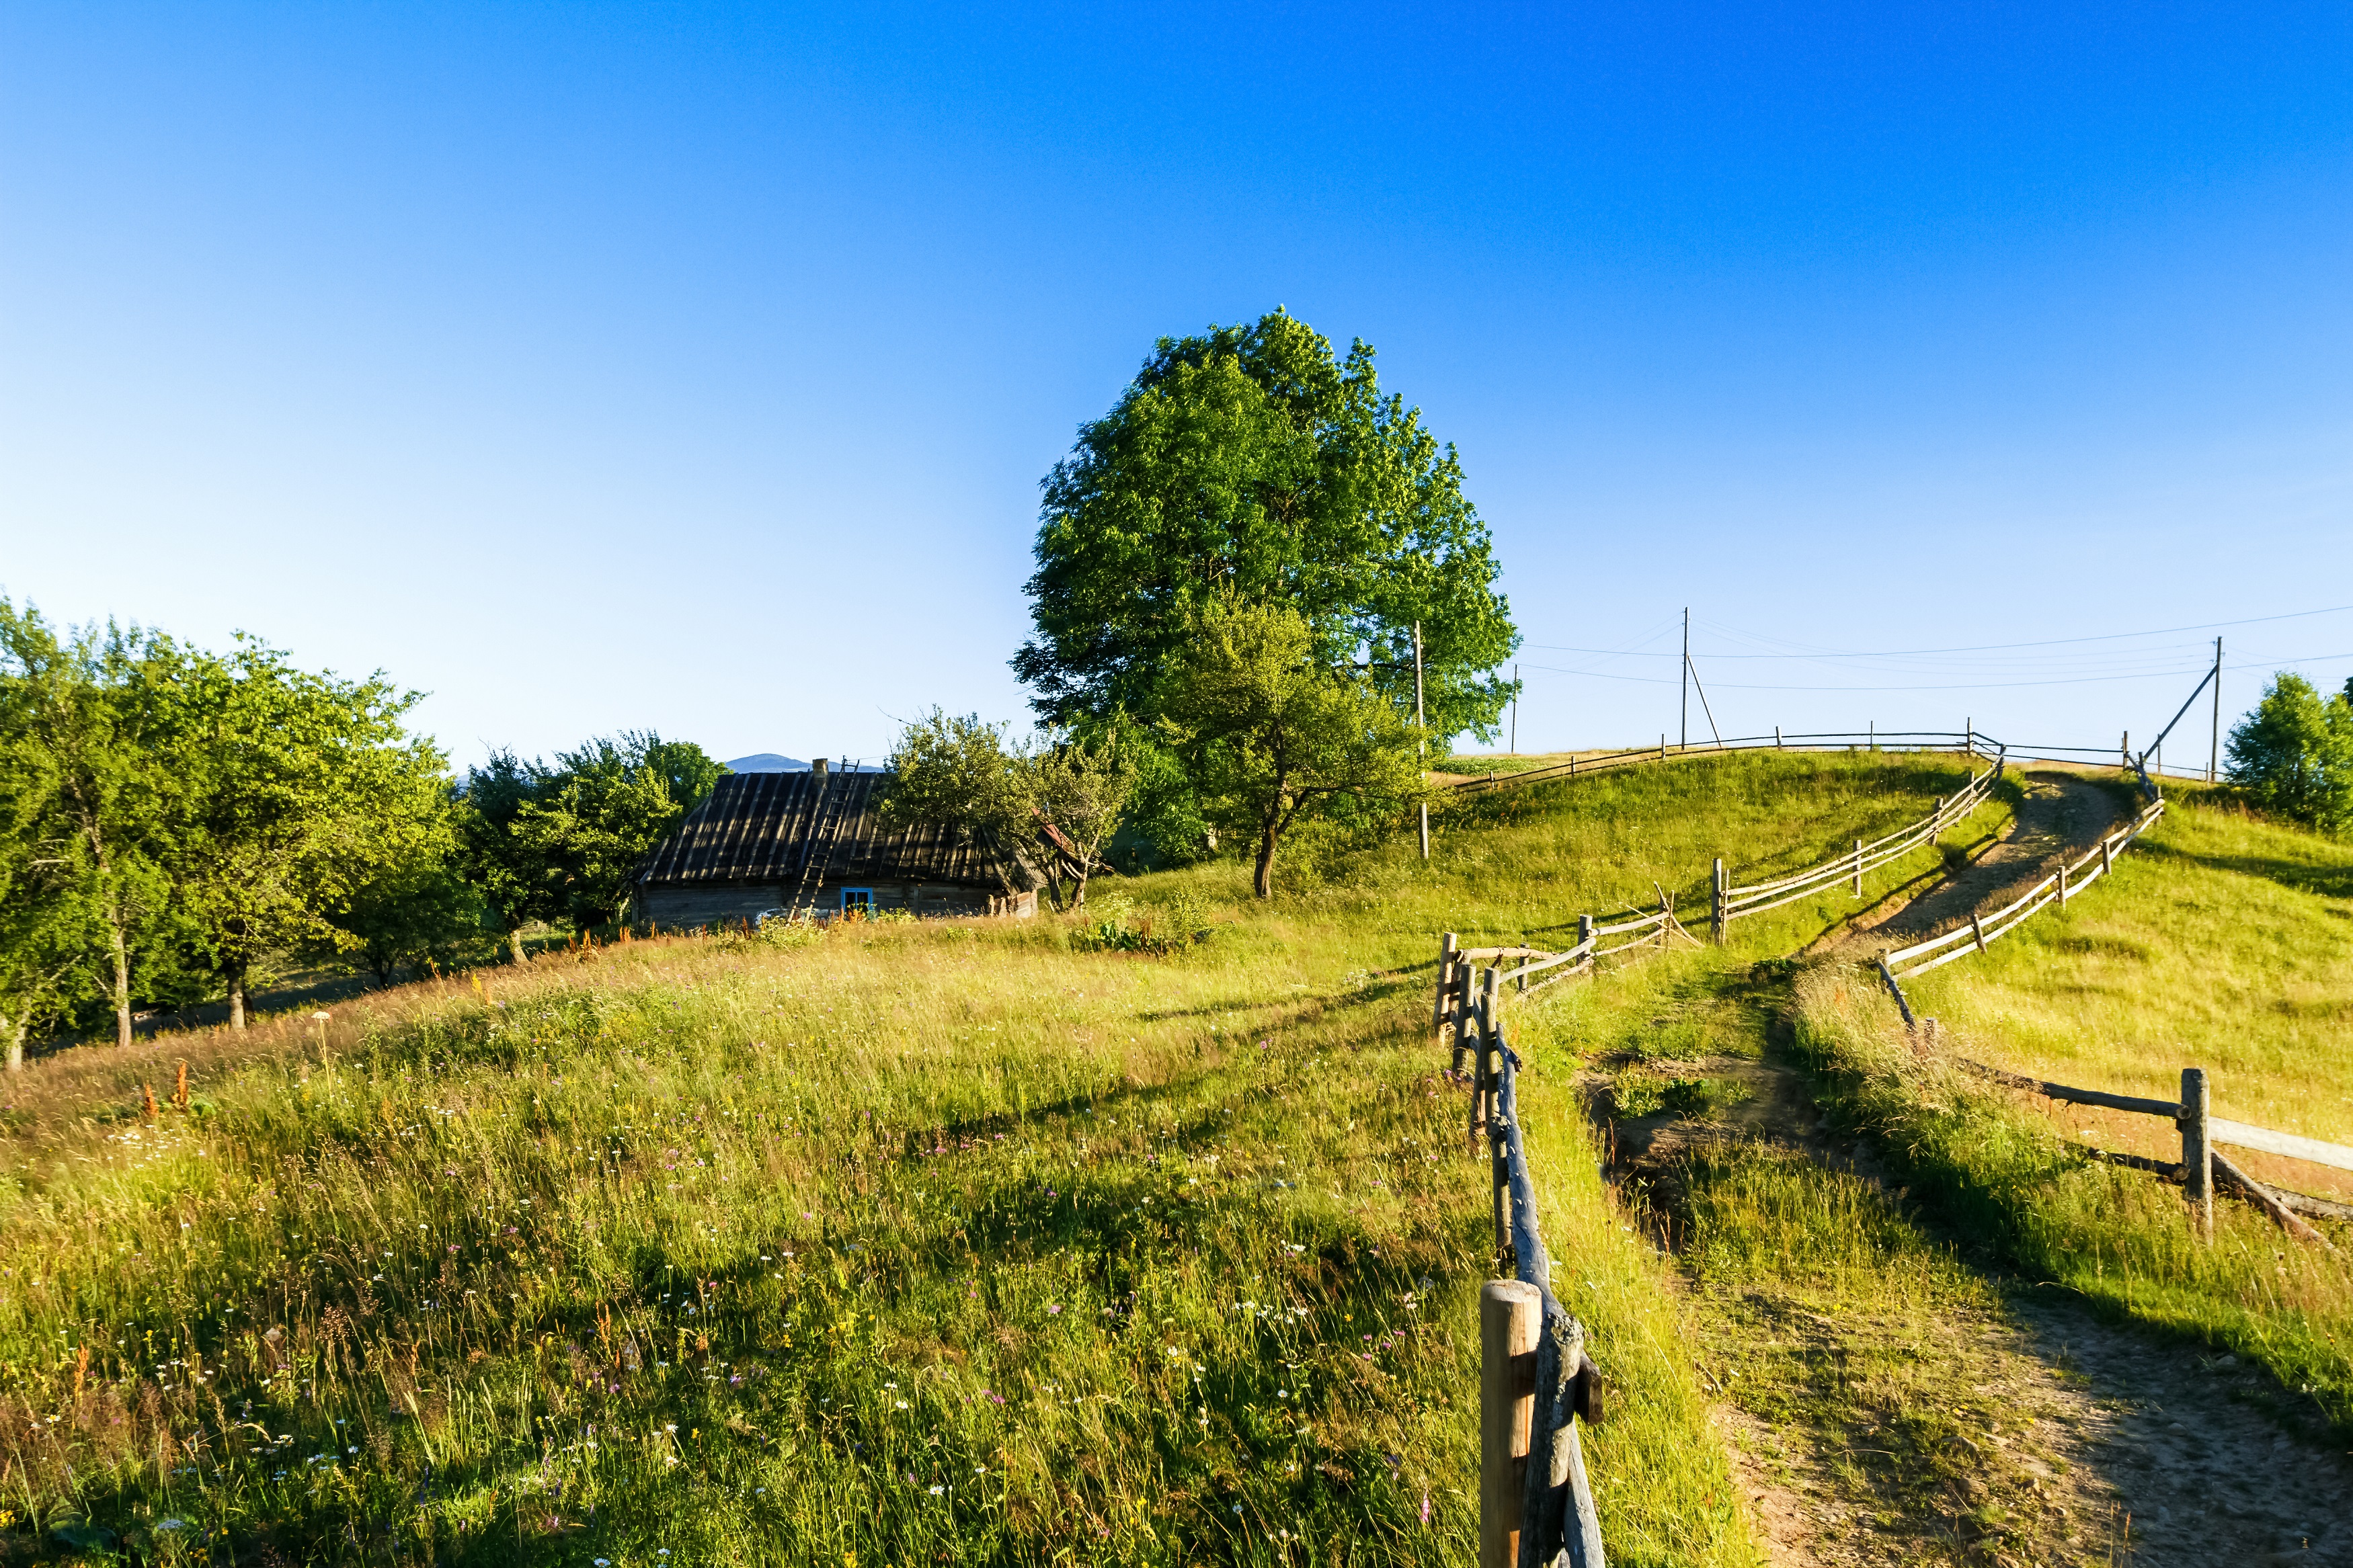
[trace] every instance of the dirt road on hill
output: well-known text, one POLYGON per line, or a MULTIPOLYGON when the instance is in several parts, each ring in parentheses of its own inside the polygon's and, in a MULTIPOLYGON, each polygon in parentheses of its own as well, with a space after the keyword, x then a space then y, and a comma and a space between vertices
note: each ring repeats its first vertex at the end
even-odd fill
POLYGON ((2000 907, 2047 875, 2060 859, 2076 858, 2095 846, 2127 813, 2126 799, 2115 787, 2068 772, 2040 770, 2021 775, 2025 796, 2013 821, 1990 848, 1915 899, 1878 914, 1862 917, 1815 947, 1818 953, 1908 945, 1966 923, 1974 911, 2000 907))

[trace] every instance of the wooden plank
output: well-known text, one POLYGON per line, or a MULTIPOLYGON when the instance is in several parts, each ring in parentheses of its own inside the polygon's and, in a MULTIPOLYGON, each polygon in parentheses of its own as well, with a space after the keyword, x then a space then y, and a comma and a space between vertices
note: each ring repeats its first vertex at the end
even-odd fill
POLYGON ((2211 1141, 2353 1172, 2353 1148, 2310 1139, 2218 1118, 2209 1118, 2211 1141))
POLYGON ((2238 1186, 2247 1197, 2274 1219, 2285 1231, 2300 1239, 2316 1242, 2331 1252, 2336 1249, 2318 1231, 2287 1207, 2265 1187, 2247 1176, 2217 1152, 2211 1156, 2215 1172, 2238 1186))
MULTIPOLYGON (((2180 1117, 2182 1108, 2178 1102, 2116 1094, 2045 1082, 2036 1086, 2045 1097, 2060 1100, 2177 1120, 2180 1117)), ((2210 1129, 2224 1125, 2218 1121, 2210 1120, 2210 1129)))

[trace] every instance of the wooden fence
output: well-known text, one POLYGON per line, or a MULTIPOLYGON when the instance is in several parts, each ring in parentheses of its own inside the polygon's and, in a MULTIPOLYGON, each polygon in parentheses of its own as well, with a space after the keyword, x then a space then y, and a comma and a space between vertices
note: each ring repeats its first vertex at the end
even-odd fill
POLYGON ((1599 1374, 1587 1352, 1585 1331, 1553 1295, 1549 1280, 1552 1266, 1540 1235, 1535 1184, 1526 1157, 1517 1102, 1518 1059, 1508 1045, 1501 1015, 1501 972, 1489 964, 1467 986, 1471 1005, 1453 1021, 1456 1069, 1467 1057, 1472 1064, 1473 1146, 1483 1133, 1490 1163, 1496 1252, 1510 1267, 1513 1278, 1488 1281, 1481 1297, 1481 1568, 1604 1568, 1599 1520, 1577 1433, 1577 1422, 1599 1418, 1599 1374))
POLYGON ((1461 780, 1451 787, 1457 794, 1475 794, 1529 784, 1554 782, 1634 765, 1662 763, 1684 757, 1760 750, 1799 751, 1959 752, 1990 758, 1997 744, 1972 726, 1962 731, 1877 731, 1788 733, 1777 727, 1772 734, 1671 745, 1662 738, 1659 745, 1587 754, 1545 767, 1461 780))
POLYGON ((2063 861, 2056 871, 1992 914, 1973 913, 1968 924, 1905 948, 1884 953, 1879 963, 1883 978, 1896 994, 1908 1023, 1911 1012, 1897 983, 1930 971, 1974 952, 1984 952, 1989 942, 2012 931, 2035 913, 2055 903, 2061 907, 2113 868, 2115 857, 2154 826, 2165 810, 2165 802, 2160 798, 2152 800, 2127 826, 2112 833, 2072 863, 2063 861))
POLYGON ((1997 750, 1991 767, 1972 776, 1961 793, 1937 802, 1935 809, 1922 819, 1873 841, 1856 840, 1852 850, 1805 870, 1745 888, 1730 887, 1723 859, 1715 860, 1712 879, 1712 931, 1719 944, 1731 920, 1767 911, 1820 891, 1838 881, 1852 879, 1853 895, 1861 897, 1864 873, 1933 841, 1971 814, 1988 796, 2004 771, 2004 754, 1997 750))
MULTIPOLYGON (((2291 1234, 2326 1247, 2331 1245, 2299 1215, 2353 1221, 2353 1205, 2256 1183, 2218 1151, 2218 1144, 2247 1149, 2353 1172, 2353 1148, 2212 1116, 2210 1079, 2203 1068, 2182 1068, 2179 1102, 2080 1088, 2038 1079, 1957 1057, 1950 1060, 1977 1076, 2054 1100, 2172 1120, 2181 1133, 2182 1159, 2178 1164, 2116 1152, 2089 1150, 2094 1157, 2181 1182, 2200 1239, 2211 1240, 2212 1197, 2218 1179, 2256 1205, 2291 1234)), ((1926 1019, 1924 1031, 1933 1041, 1936 1020, 1926 1019)))

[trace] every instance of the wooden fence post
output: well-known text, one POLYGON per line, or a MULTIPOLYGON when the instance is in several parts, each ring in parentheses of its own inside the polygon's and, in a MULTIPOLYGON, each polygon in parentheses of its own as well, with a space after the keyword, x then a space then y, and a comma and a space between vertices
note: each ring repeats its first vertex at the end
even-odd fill
POLYGON ((1457 933, 1451 931, 1442 932, 1436 985, 1436 996, 1433 1016, 1433 1027, 1442 1041, 1447 1022, 1447 1004, 1459 942, 1457 933))
POLYGON ((1515 1280, 1491 1280, 1482 1287, 1480 1304, 1481 1381, 1480 1568, 1516 1568, 1534 1396, 1535 1355, 1542 1317, 1542 1295, 1535 1286, 1515 1280))
MULTIPOLYGON (((1587 912, 1578 916, 1577 945, 1583 946, 1593 942, 1594 917, 1587 912)), ((1585 963, 1589 963, 1595 962, 1589 953, 1585 963)))
POLYGON ((1977 950, 1981 955, 1987 952, 1987 942, 1978 915, 1973 912, 1970 918, 1970 924, 1977 950))
POLYGON ((2070 895, 2067 865, 2063 859, 2059 864, 2057 874, 2058 881, 2058 902, 2063 910, 2070 895))
POLYGON ((2113 835, 2111 837, 2104 839, 2101 844, 2102 869, 2104 873, 2113 870, 2113 835))
POLYGON ((1715 944, 1721 947, 1725 942, 1728 920, 1727 898, 1728 887, 1724 859, 1719 856, 1714 859, 1712 876, 1712 916, 1713 938, 1715 944))
POLYGON ((2181 1117, 2182 1161, 2186 1198, 2190 1207, 2193 1230, 2201 1242, 2211 1243, 2213 1218, 2212 1188, 2212 1148, 2209 1133, 2210 1088, 2203 1068, 2190 1068, 2181 1071, 2181 1117))
POLYGON ((1451 1016, 1455 1032, 1452 1068, 1458 1073, 1461 1072, 1464 1052, 1475 1047, 1475 1020, 1472 1016, 1472 989, 1474 983, 1474 971, 1469 962, 1458 956, 1454 968, 1454 980, 1451 1016))
POLYGON ((1855 842, 1853 881, 1853 896, 1858 898, 1862 897, 1864 866, 1863 841, 1858 838, 1855 842))

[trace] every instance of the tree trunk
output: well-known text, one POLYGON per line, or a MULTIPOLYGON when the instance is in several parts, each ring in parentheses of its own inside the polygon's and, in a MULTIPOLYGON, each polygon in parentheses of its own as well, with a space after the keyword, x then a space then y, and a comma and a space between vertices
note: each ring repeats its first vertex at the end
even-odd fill
POLYGON ((1261 899, 1271 899, 1272 891, 1271 874, 1274 863, 1278 833, 1277 826, 1270 823, 1262 828, 1255 871, 1253 887, 1255 895, 1261 899))
POLYGON ((247 1026, 246 999, 247 965, 241 962, 232 962, 227 970, 228 984, 229 1026, 234 1030, 243 1030, 247 1026))
POLYGON ((526 958, 522 931, 520 926, 510 931, 510 939, 512 960, 514 964, 521 965, 526 962, 526 958))
POLYGON ((11 1073, 21 1073, 24 1069, 24 1045, 28 1025, 28 1019, 20 1017, 10 1026, 6 1053, 6 1070, 11 1073))
POLYGON ((1074 905, 1083 910, 1086 900, 1086 891, 1090 872, 1087 868, 1082 867, 1076 872, 1074 878, 1074 905))
POLYGON ((129 1048, 133 1037, 131 1001, 129 994, 129 965, 119 898, 110 900, 108 908, 113 973, 112 988, 117 1025, 117 1044, 119 1048, 129 1048))

